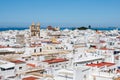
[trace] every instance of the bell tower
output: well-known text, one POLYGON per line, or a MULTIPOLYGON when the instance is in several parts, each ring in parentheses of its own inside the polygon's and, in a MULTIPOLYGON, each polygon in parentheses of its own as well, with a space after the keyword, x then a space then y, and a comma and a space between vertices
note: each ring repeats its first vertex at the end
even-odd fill
POLYGON ((34 21, 30 27, 31 36, 35 36, 35 26, 34 21))
POLYGON ((35 26, 34 21, 30 27, 30 32, 31 36, 41 37, 40 36, 40 23, 37 23, 35 26))
POLYGON ((40 23, 37 23, 36 26, 36 34, 39 38, 40 36, 40 23))

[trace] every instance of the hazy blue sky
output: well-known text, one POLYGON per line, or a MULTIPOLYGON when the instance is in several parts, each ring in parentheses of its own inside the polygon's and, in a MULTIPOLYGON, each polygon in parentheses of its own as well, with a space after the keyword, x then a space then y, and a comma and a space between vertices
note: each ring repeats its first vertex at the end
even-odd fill
POLYGON ((0 0, 0 25, 9 25, 24 26, 29 25, 34 21, 35 23, 39 22, 44 26, 48 25, 63 26, 76 26, 89 25, 89 24, 93 26, 119 26, 120 28, 120 0, 0 0))

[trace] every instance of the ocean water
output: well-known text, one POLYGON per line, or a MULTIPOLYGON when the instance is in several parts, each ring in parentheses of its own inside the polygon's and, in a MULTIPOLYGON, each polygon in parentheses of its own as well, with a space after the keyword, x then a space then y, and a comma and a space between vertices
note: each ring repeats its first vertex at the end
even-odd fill
MULTIPOLYGON (((27 27, 0 27, 0 31, 1 31, 14 30, 21 30, 30 29, 27 27)), ((75 28, 74 27, 70 27, 66 28, 67 27, 61 27, 60 29, 62 30, 67 29, 74 30, 75 28)), ((41 27, 41 29, 46 29, 46 27, 41 27)))
MULTIPOLYGON (((90 29, 97 30, 107 30, 107 31, 111 30, 115 30, 116 28, 114 27, 95 27, 90 29)), ((120 30, 120 28, 118 28, 116 29, 120 30)))
POLYGON ((5 27, 0 27, 0 31, 4 31, 11 30, 24 30, 29 28, 27 28, 15 27, 7 27, 3 28, 5 27))
MULTIPOLYGON (((29 28, 27 27, 0 27, 0 31, 15 30, 24 30, 29 28)), ((94 27, 90 29, 94 30, 113 30, 117 28, 114 27, 94 27)), ((76 27, 60 27, 61 30, 67 29, 72 30, 76 29, 76 27)), ((46 29, 46 27, 41 27, 41 29, 46 29)), ((117 29, 120 30, 120 28, 117 29)))

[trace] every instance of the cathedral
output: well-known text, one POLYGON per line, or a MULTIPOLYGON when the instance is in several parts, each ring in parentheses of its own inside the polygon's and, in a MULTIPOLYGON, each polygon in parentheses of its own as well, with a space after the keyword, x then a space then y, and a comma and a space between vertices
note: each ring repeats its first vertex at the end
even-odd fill
POLYGON ((31 36, 41 37, 40 36, 40 23, 36 24, 36 26, 33 22, 31 26, 30 25, 30 30, 31 36))

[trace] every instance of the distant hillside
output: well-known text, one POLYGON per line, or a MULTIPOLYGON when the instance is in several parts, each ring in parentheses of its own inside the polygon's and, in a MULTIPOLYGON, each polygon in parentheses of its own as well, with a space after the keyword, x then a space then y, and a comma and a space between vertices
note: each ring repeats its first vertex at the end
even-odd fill
POLYGON ((76 29, 81 30, 85 30, 89 28, 82 26, 84 27, 79 27, 76 29))

